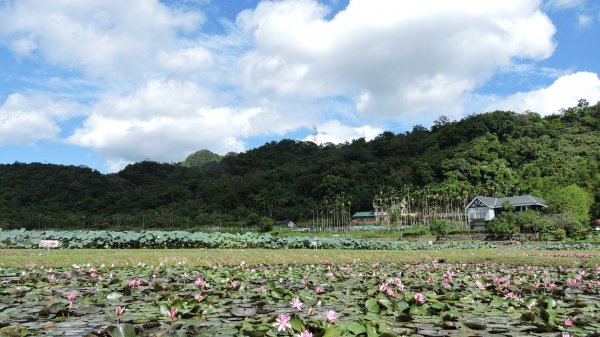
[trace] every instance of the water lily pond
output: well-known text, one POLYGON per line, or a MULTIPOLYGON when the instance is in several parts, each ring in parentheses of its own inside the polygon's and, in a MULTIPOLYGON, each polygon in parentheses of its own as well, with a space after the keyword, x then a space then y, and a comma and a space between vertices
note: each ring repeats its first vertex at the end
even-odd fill
POLYGON ((600 268, 569 268, 483 264, 479 265, 451 264, 434 261, 419 264, 279 265, 250 265, 189 267, 184 264, 164 266, 141 265, 124 267, 81 265, 55 269, 32 265, 22 269, 8 268, 0 269, 0 336, 253 336, 368 336, 566 336, 600 336, 600 268))

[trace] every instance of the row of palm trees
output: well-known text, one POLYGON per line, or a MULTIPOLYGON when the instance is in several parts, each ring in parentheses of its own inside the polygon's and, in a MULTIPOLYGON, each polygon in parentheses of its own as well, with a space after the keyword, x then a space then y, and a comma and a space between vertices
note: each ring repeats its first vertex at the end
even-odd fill
MULTIPOLYGON (((401 226, 428 227, 432 221, 440 219, 454 221, 462 229, 468 229, 468 221, 465 209, 471 200, 477 195, 494 196, 506 196, 514 194, 506 190, 501 192, 502 188, 495 188, 495 185, 478 185, 474 186, 464 182, 454 181, 447 181, 443 183, 429 185, 419 188, 404 186, 398 189, 390 186, 382 186, 373 200, 373 208, 382 215, 379 219, 380 224, 395 228, 401 226)), ((314 228, 324 230, 346 230, 352 227, 352 203, 349 195, 343 193, 334 196, 324 198, 321 202, 313 211, 312 224, 314 228)))

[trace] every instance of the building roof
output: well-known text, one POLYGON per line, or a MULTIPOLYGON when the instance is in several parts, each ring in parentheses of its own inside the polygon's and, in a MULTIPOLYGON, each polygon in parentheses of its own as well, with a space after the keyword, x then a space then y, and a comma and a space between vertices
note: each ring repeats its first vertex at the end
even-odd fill
POLYGON ((528 195, 518 196, 499 198, 479 196, 475 197, 467 207, 467 208, 477 199, 491 208, 501 208, 503 203, 507 201, 516 207, 523 206, 532 206, 534 205, 543 207, 547 207, 546 202, 542 199, 534 196, 528 195))
POLYGON ((375 217, 375 215, 374 211, 370 211, 366 212, 357 212, 352 215, 352 218, 369 217, 375 217))

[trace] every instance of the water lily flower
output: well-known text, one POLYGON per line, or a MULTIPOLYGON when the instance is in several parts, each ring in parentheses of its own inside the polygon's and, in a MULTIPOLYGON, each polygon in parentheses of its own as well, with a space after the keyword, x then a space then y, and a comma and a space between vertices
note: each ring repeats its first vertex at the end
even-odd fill
POLYGON ((389 287, 389 284, 386 282, 382 283, 379 287, 379 291, 382 292, 386 292, 389 287))
POLYGON ((323 289, 320 287, 316 287, 315 290, 316 293, 319 294, 323 292, 323 289))
POLYGON ((477 288, 480 290, 482 290, 486 289, 486 286, 485 285, 480 283, 481 284, 477 284, 477 288))
POLYGON ((574 323, 572 319, 570 319, 572 318, 568 316, 566 317, 565 318, 563 323, 565 327, 570 327, 574 326, 574 323))
POLYGON ((197 278, 194 283, 197 288, 204 288, 206 285, 206 281, 202 280, 204 279, 198 278, 197 278))
POLYGON ((231 280, 231 285, 232 289, 235 289, 239 288, 241 283, 237 280, 233 280, 232 282, 231 280))
POLYGON ((129 283, 129 287, 131 288, 135 288, 140 286, 142 282, 141 279, 137 278, 133 278, 129 283))
POLYGON ((413 298, 414 298, 415 302, 421 304, 425 302, 425 297, 424 295, 420 293, 416 293, 413 298))
POLYGON ((278 333, 279 332, 284 331, 287 329, 291 329, 292 327, 290 322, 291 318, 290 315, 285 314, 281 314, 277 317, 276 322, 272 325, 277 326, 278 333))
POLYGON ((261 295, 265 294, 267 290, 265 286, 263 284, 259 289, 259 291, 261 295))
POLYGON ((176 308, 171 307, 168 314, 172 321, 174 320, 177 315, 178 311, 176 308))
POLYGON ((301 311, 304 304, 301 302, 299 298, 293 298, 291 302, 290 301, 291 306, 299 311, 301 311))
POLYGON ((70 292, 67 296, 67 297, 69 301, 68 310, 72 309, 74 302, 76 298, 76 294, 74 292, 70 292))
POLYGON ((393 289, 389 288, 388 288, 386 292, 387 295, 391 297, 395 296, 395 291, 393 289))
POLYGON ((121 323, 120 322, 120 315, 121 317, 124 311, 125 311, 125 307, 117 306, 115 308, 115 313, 117 317, 117 324, 121 323))
POLYGON ((310 332, 306 330, 305 330, 300 333, 301 334, 296 335, 296 337, 313 337, 313 334, 310 332))
POLYGON ((333 323, 338 317, 336 312, 332 310, 328 310, 326 313, 325 317, 326 319, 329 323, 333 323))

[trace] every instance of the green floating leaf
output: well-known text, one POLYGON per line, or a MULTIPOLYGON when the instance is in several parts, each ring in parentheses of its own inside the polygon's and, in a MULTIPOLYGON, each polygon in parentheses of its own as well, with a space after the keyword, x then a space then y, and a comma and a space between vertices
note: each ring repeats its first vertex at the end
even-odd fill
POLYGON ((330 327, 326 329, 323 335, 323 337, 337 337, 342 336, 342 331, 340 328, 336 327, 330 327))
POLYGON ((371 298, 366 301, 365 306, 368 312, 375 313, 379 313, 379 307, 378 300, 374 298, 371 298))
POLYGON ((137 335, 134 326, 127 324, 120 324, 116 326, 110 326, 106 328, 106 333, 111 337, 136 337, 137 335))
POLYGON ((296 317, 290 320, 290 324, 291 324, 294 331, 301 331, 303 324, 303 322, 298 318, 296 317))
POLYGON ((358 335, 366 333, 366 328, 364 325, 354 322, 355 323, 351 323, 347 328, 347 330, 351 332, 355 335, 358 335))
POLYGON ((378 335, 374 328, 371 324, 367 324, 366 327, 367 337, 378 337, 378 335))

